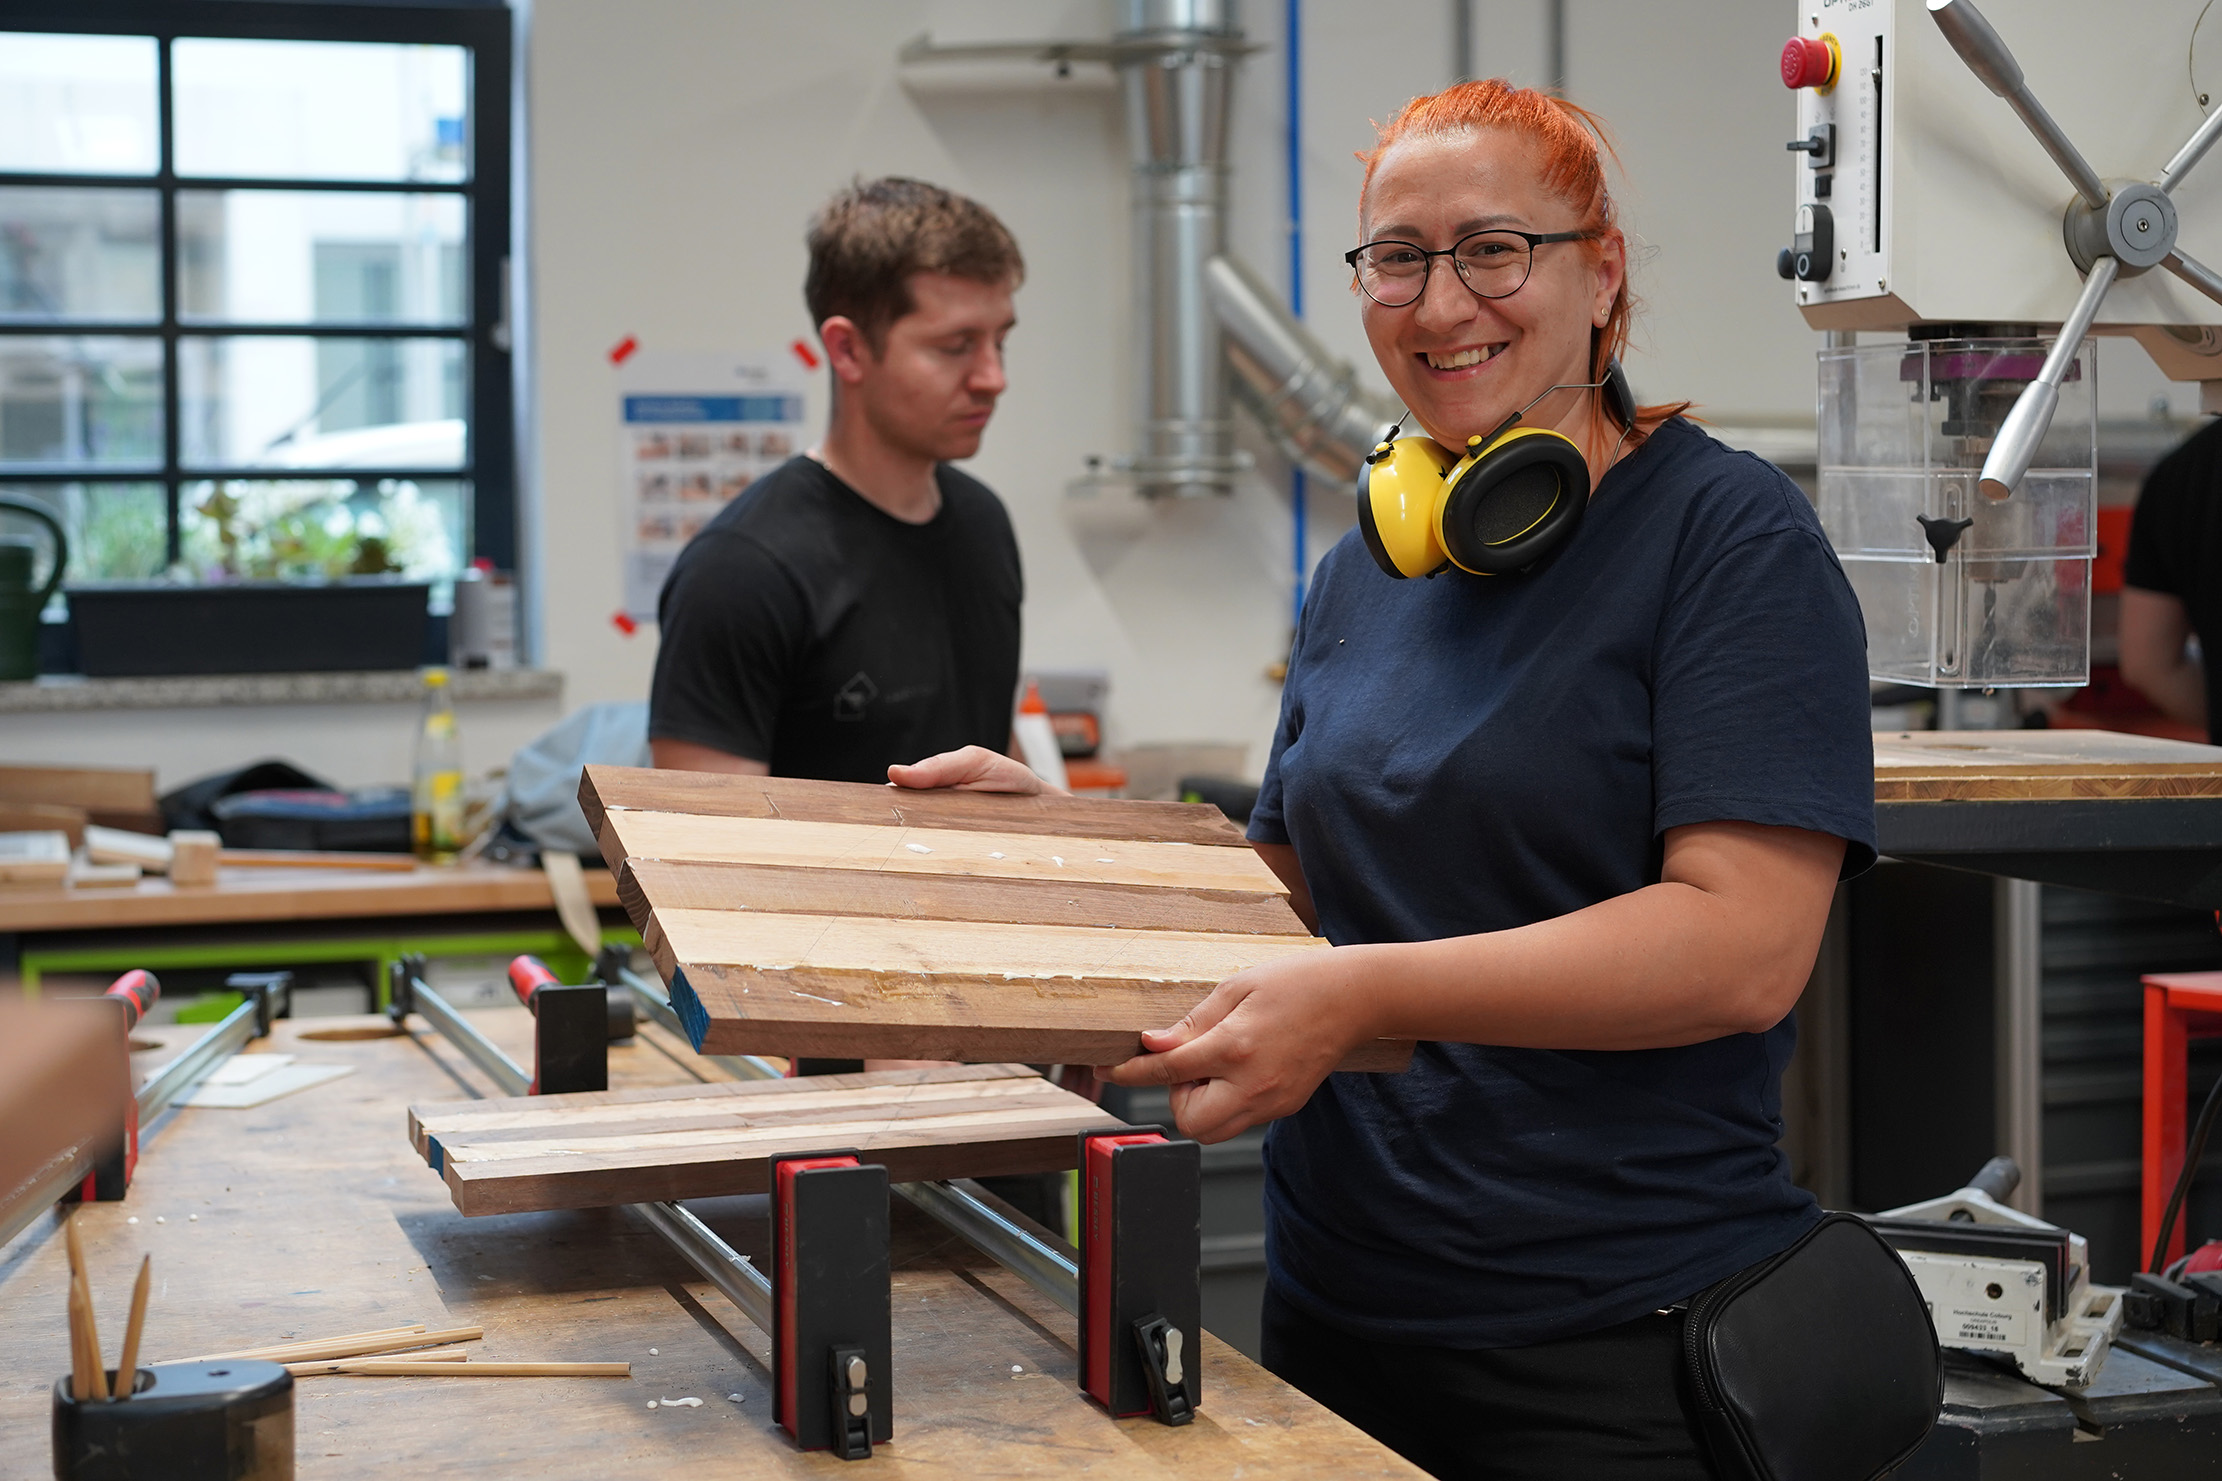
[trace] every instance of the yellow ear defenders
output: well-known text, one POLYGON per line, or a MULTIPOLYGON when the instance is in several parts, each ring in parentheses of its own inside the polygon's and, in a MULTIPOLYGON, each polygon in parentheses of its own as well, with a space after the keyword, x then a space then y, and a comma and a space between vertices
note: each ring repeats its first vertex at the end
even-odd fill
POLYGON ((1551 429, 1517 426, 1527 410, 1559 389, 1604 389, 1607 409, 1624 428, 1634 425, 1634 399, 1617 360, 1611 360, 1602 381, 1550 387, 1487 435, 1471 437, 1458 453, 1424 437, 1398 438, 1401 420, 1368 457, 1358 476, 1357 498, 1360 528, 1370 553, 1386 573, 1397 578, 1428 576, 1450 565, 1477 575, 1512 574, 1536 565, 1569 541, 1586 510, 1590 491, 1587 461, 1574 441, 1551 429))

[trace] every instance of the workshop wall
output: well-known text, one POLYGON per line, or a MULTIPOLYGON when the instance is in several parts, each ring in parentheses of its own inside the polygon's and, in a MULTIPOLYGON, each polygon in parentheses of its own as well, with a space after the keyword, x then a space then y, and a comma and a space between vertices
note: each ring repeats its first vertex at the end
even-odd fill
MULTIPOLYGON (((773 350, 812 332, 800 299, 804 220, 833 187, 856 174, 917 173, 981 197, 1011 223, 1030 262, 1006 400, 973 467, 1010 505, 1029 577, 1024 659, 1029 668, 1106 667, 1112 674, 1111 743, 1241 741, 1253 776, 1262 768, 1280 694, 1266 669, 1284 654, 1292 625, 1288 467, 1244 424, 1259 470, 1229 499, 1149 506, 1118 492, 1072 498, 1088 454, 1127 451, 1132 404, 1128 175, 1119 98, 1106 68, 1079 66, 1063 81, 1032 65, 899 70, 896 49, 922 31, 946 41, 1105 36, 1115 21, 1112 0, 844 0, 840 5, 711 4, 701 0, 534 0, 518 9, 528 116, 519 369, 525 382, 525 544, 534 659, 566 676, 562 702, 464 710, 472 767, 489 767, 567 708, 645 695, 657 632, 618 632, 617 396, 608 351, 627 335, 656 350, 773 350)), ((1618 191, 1639 252, 1634 285, 1648 304, 1628 366, 1640 396, 1693 399, 1719 431, 1812 424, 1814 335, 1796 315, 1771 263, 1786 224, 1788 104, 1774 62, 1790 22, 1779 0, 1716 0, 1703 6, 1567 0, 1563 52, 1568 93, 1607 119, 1628 172, 1618 191)), ((1382 391, 1341 266, 1372 121, 1459 72, 1449 0, 1307 0, 1303 60, 1304 297, 1313 329, 1382 391)), ((165 785, 254 754, 278 754, 349 784, 404 776, 415 711, 403 706, 10 716, 4 746, 11 759, 158 762, 165 785)), ((1235 94, 1231 244, 1269 284, 1286 287, 1283 5, 1247 0, 1244 24, 1261 51, 1246 61, 1235 94)), ((1471 0, 1474 71, 1534 85, 1552 81, 1546 0, 1471 0)), ((2107 414, 2140 414, 2168 389, 2139 351, 2108 341, 2100 387, 2107 414)), ((1348 492, 1311 483, 1311 559, 1349 528, 1348 492)), ((2175 411, 2188 416, 2196 398, 2175 387, 2175 411)))
MULTIPOLYGON (((1120 493, 1068 497, 1087 454, 1125 451, 1131 402, 1127 170, 1118 96, 1103 68, 1076 67, 1069 81, 1019 64, 940 77, 895 63, 901 42, 926 30, 945 41, 1106 35, 1111 4, 861 0, 835 7, 708 6, 685 0, 535 0, 530 24, 532 301, 537 339, 545 661, 569 675, 569 703, 641 694, 653 661, 654 630, 616 631, 615 395, 607 351, 628 334, 654 349, 771 348, 811 331, 800 301, 803 221, 829 190, 854 174, 918 173, 980 197, 1010 222, 1030 262, 1010 358, 1011 389, 973 466, 1010 505, 1027 565, 1026 664, 1111 670, 1114 741, 1243 740, 1260 769, 1279 697, 1264 670, 1284 653, 1290 630, 1289 516, 1286 466, 1246 431, 1261 470, 1230 499, 1146 507, 1120 493)), ((1569 90, 1611 120, 1632 174, 1627 216, 1649 246, 1637 281, 1654 308, 1630 373, 1643 393, 1697 397, 1718 419, 1810 421, 1813 345, 1771 272, 1783 188, 1784 99, 1773 61, 1787 24, 1775 0, 1670 7, 1578 1, 1567 8, 1569 90)), ((1306 304, 1317 332, 1385 390, 1366 353, 1342 265, 1370 121, 1453 76, 1452 14, 1444 0, 1387 0, 1360 5, 1306 5, 1304 101, 1306 304)), ((1268 282, 1285 287, 1282 6, 1250 3, 1244 25, 1266 49, 1246 62, 1236 95, 1232 244, 1268 282)), ((1477 70, 1543 83, 1549 56, 1541 0, 1483 0, 1475 6, 1477 70)), ((1346 491, 1313 487, 1313 557, 1349 526, 1346 491)))

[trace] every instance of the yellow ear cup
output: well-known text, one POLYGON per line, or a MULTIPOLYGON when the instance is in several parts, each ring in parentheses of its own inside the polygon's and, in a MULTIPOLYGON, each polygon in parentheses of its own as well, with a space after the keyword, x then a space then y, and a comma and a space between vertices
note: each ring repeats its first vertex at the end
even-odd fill
POLYGON ((1369 551, 1387 574, 1400 578, 1426 576, 1443 567, 1449 559, 1440 538, 1440 510, 1445 490, 1444 473, 1460 460, 1457 454, 1424 437, 1406 437, 1374 452, 1378 459, 1360 468, 1357 493, 1359 524, 1369 551))
POLYGON ((1514 427, 1483 446, 1475 446, 1445 475, 1442 496, 1434 507, 1434 543, 1451 563, 1478 576, 1507 574, 1532 567, 1566 542, 1585 513, 1590 489, 1587 462, 1574 442, 1550 429, 1514 427))

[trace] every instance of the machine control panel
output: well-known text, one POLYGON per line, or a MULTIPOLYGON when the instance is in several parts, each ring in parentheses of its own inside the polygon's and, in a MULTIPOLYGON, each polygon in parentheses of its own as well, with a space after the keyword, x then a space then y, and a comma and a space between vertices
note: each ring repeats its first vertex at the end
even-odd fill
POLYGON ((1800 17, 1801 31, 1783 51, 1782 78, 1797 94, 1797 136, 1787 147, 1806 156, 1796 184, 1791 246, 1778 256, 1778 271, 1797 282, 1797 301, 1801 309, 1842 300, 1868 299, 1887 293, 1890 275, 1883 131, 1888 113, 1885 89, 1891 84, 1890 50, 1898 7, 1887 0, 1809 0, 1800 17))

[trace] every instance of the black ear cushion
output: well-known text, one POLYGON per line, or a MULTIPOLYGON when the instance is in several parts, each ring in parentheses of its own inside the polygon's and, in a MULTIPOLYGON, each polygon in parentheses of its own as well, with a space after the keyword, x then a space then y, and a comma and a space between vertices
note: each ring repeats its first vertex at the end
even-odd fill
POLYGON ((1636 404, 1633 392, 1620 362, 1614 358, 1608 361, 1602 390, 1607 409, 1622 428, 1633 428, 1636 418, 1636 404))
POLYGON ((1486 453, 1459 478, 1448 493, 1442 530, 1445 549, 1455 564, 1472 573, 1488 575, 1512 574, 1537 564, 1569 540, 1586 510, 1590 485, 1586 462, 1572 442, 1557 436, 1524 436, 1486 453))

